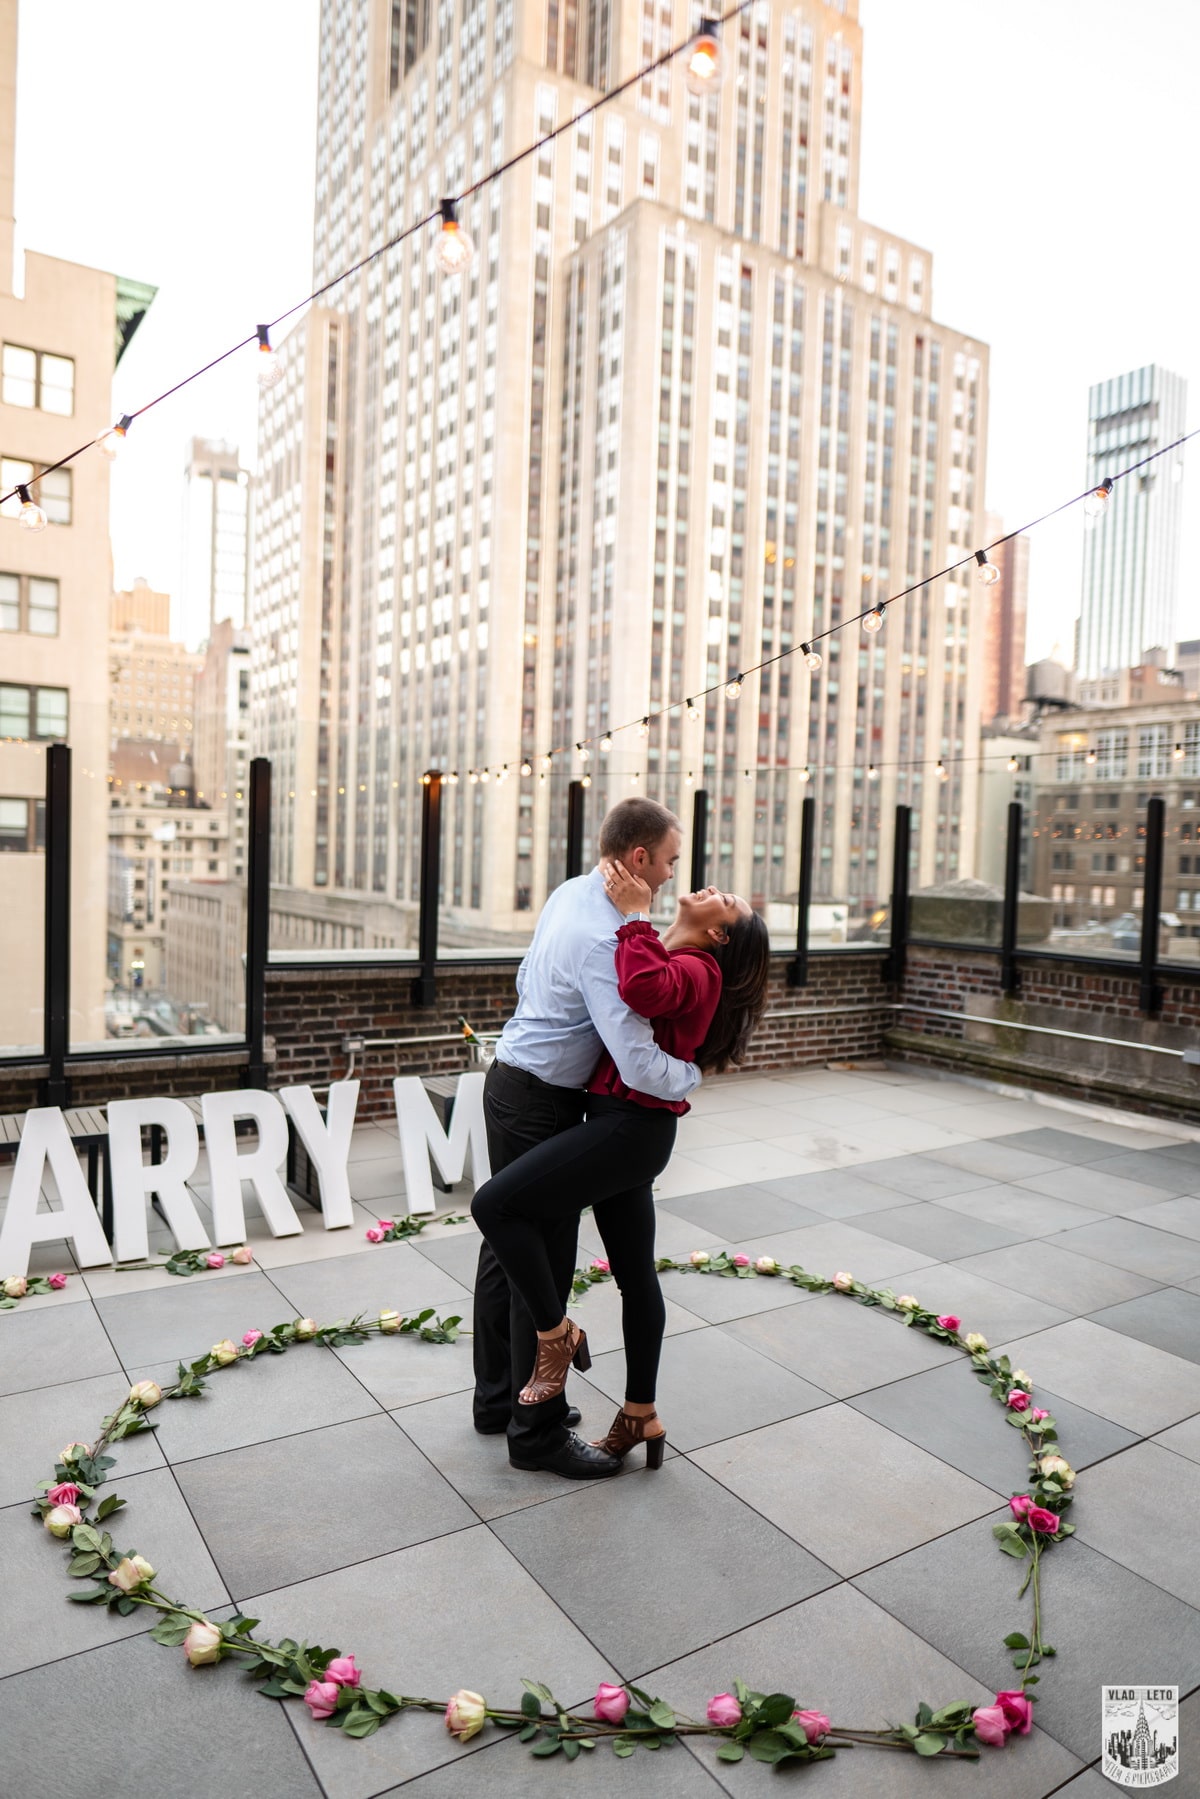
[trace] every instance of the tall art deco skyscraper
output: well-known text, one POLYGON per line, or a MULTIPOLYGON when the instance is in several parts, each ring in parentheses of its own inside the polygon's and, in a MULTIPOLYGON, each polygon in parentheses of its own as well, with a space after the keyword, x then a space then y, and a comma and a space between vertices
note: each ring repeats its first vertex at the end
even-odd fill
MULTIPOLYGON (((896 800, 912 802, 921 881, 971 872, 975 773, 981 674, 970 646, 984 596, 965 576, 906 599, 873 637, 856 626, 824 642, 818 671, 793 654, 726 695, 729 679, 960 557, 982 540, 987 350, 933 320, 930 255, 857 217, 862 42, 854 0, 759 0, 723 29, 720 89, 693 97, 678 59, 466 200, 459 215, 476 251, 464 277, 437 273, 432 225, 333 290, 279 348, 284 377, 262 401, 253 606, 256 743, 281 769, 276 879, 412 898, 416 891, 421 771, 431 765, 460 775, 445 791, 444 902, 467 922, 520 931, 560 873, 566 779, 585 770, 573 743, 613 729, 613 749, 589 759, 588 826, 614 798, 643 790, 686 813, 694 785, 710 791, 710 878, 766 902, 796 894, 801 796, 818 800, 817 895, 871 904, 889 887, 890 819, 896 800), (641 732, 616 728, 715 684, 717 692, 641 732)), ((314 275, 318 285, 584 108, 700 23, 685 0, 323 0, 321 24, 314 275)))

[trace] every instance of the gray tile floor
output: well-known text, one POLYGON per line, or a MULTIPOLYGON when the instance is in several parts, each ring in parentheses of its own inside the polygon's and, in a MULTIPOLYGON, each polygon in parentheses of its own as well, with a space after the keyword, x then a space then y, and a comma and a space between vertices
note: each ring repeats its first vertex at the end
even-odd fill
MULTIPOLYGON (((918 1700, 984 1699, 1011 1679, 1000 1638, 1026 1623, 1016 1566, 995 1552, 990 1527, 1025 1480, 1020 1443, 953 1352, 876 1312, 765 1280, 720 1280, 667 1275, 668 1324, 659 1399, 672 1444, 664 1470, 593 1485, 513 1471, 500 1440, 472 1432, 470 1339, 448 1348, 392 1339, 336 1351, 302 1350, 215 1378, 206 1399, 163 1408, 158 1432, 117 1449, 122 1532, 163 1571, 165 1587, 200 1607, 243 1606, 272 1632, 337 1643, 391 1690, 441 1694, 464 1684, 511 1703, 522 1675, 548 1677, 563 1700, 582 1705, 602 1678, 641 1680, 693 1712, 734 1679, 790 1690, 843 1722, 878 1726, 911 1713, 918 1700)), ((1099 1686, 1115 1681, 1200 1687, 1200 1135, 878 1066, 707 1082, 659 1187, 661 1250, 727 1245, 910 1290, 1010 1351, 1059 1420, 1064 1450, 1081 1471, 1075 1540, 1048 1561, 1044 1593, 1059 1658, 1045 1670, 1035 1732, 972 1766, 849 1751, 811 1774, 830 1798, 1099 1796, 1099 1686)), ((768 1790, 768 1769, 720 1764, 706 1745, 627 1765, 606 1754, 547 1769, 506 1738, 455 1746, 436 1718, 413 1716, 358 1744, 256 1696, 229 1665, 197 1671, 150 1641, 142 1624, 66 1604, 62 1550, 32 1526, 26 1501, 64 1441, 87 1437, 130 1379, 170 1376, 176 1357, 306 1311, 325 1319, 385 1304, 470 1314, 474 1227, 437 1225, 408 1245, 367 1249, 364 1222, 406 1209, 394 1134, 376 1122, 355 1133, 353 1231, 327 1234, 302 1206, 303 1236, 273 1241, 251 1210, 256 1267, 178 1280, 97 1270, 0 1318, 0 1549, 8 1575, 0 1679, 0 1784, 7 1799, 67 1799, 85 1762, 96 1799, 155 1799, 203 1783, 215 1799, 474 1799, 568 1792, 688 1799, 768 1790)), ((589 1379, 571 1378, 586 1435, 602 1435, 623 1385, 617 1295, 604 1287, 578 1302, 596 1353, 589 1379)), ((1200 1697, 1185 1706, 1177 1799, 1200 1795, 1200 1697)), ((74 1264, 47 1247, 38 1267, 74 1264)), ((583 1220, 581 1261, 596 1241, 583 1220)), ((196 1201, 207 1216, 204 1162, 196 1201)))

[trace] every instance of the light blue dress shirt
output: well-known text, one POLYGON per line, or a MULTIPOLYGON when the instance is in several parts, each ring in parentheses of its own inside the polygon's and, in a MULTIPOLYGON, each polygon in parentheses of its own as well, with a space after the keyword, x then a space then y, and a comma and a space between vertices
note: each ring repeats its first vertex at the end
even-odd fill
POLYGON ((616 933, 623 919, 605 893, 602 873, 597 867, 588 875, 567 880, 549 896, 535 930, 532 944, 517 973, 518 1005, 496 1045, 498 1059, 558 1086, 581 1088, 588 1082, 605 1048, 612 1057, 624 1084, 634 1090, 663 1100, 682 1101, 701 1081, 698 1066, 669 1056, 655 1042, 650 1022, 634 1013, 620 997, 615 964, 616 933))

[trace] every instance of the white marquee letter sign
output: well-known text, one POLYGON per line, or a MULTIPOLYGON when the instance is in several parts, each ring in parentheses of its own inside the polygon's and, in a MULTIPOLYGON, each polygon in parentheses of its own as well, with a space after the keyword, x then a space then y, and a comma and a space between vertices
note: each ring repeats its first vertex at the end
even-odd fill
POLYGON ((148 1257, 147 1207, 150 1194, 156 1193, 179 1250, 200 1250, 210 1247, 206 1231, 186 1184, 197 1166, 199 1147, 198 1131, 194 1115, 181 1101, 165 1097, 111 1101, 107 1107, 113 1195, 114 1257, 119 1263, 148 1257), (157 1126, 163 1131, 167 1150, 160 1164, 143 1164, 141 1134, 143 1126, 157 1126))
POLYGON ((347 1227, 354 1221, 348 1173, 348 1161, 360 1085, 357 1080, 330 1083, 326 1119, 322 1120, 312 1089, 306 1085, 282 1089, 278 1095, 317 1171, 323 1219, 326 1229, 347 1227))
POLYGON ((278 1171, 286 1159, 288 1139, 286 1115, 278 1099, 264 1090, 245 1091, 203 1095, 201 1103, 211 1180, 211 1202, 216 1242, 220 1245, 239 1244, 245 1241, 245 1220, 241 1181, 251 1181, 272 1235, 282 1236, 300 1233, 302 1228, 278 1171), (248 1154, 238 1154, 235 1122, 241 1117, 255 1120, 259 1139, 257 1148, 248 1154))
POLYGON ((31 1246, 45 1242, 71 1242, 78 1262, 83 1268, 110 1264, 111 1255, 93 1200, 89 1192, 61 1110, 56 1107, 32 1109, 26 1113, 0 1236, 0 1269, 5 1275, 26 1273, 31 1246), (60 1203, 59 1208, 44 1212, 37 1211, 47 1162, 54 1176, 60 1203))
POLYGON ((468 1147, 476 1189, 490 1177, 483 1102, 485 1074, 477 1070, 460 1075, 448 1137, 443 1130, 421 1080, 417 1077, 395 1077, 393 1084, 406 1191, 406 1205, 411 1214, 431 1214, 436 1210, 429 1161, 431 1153, 444 1180, 452 1184, 463 1178, 468 1147))

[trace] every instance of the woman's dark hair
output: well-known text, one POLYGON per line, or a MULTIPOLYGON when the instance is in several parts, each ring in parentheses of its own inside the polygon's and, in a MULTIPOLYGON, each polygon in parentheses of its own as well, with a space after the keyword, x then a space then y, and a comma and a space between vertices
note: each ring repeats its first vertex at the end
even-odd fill
POLYGON ((748 1042, 761 1017, 765 1005, 770 947, 767 925, 760 914, 753 912, 728 927, 727 941, 707 946, 721 968, 721 994, 712 1022, 695 1058, 703 1074, 720 1073, 744 1060, 748 1042))

